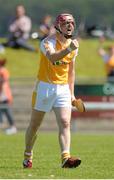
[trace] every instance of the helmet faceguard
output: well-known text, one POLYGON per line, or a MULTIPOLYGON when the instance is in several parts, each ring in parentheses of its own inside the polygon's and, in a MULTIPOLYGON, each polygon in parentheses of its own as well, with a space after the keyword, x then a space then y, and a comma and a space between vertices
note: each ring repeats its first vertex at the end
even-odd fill
POLYGON ((63 34, 66 39, 67 37, 67 39, 72 37, 72 34, 67 34, 63 32, 62 33, 61 27, 62 25, 66 25, 66 29, 69 23, 73 23, 72 24, 75 28, 75 21, 72 15, 70 14, 61 14, 57 16, 55 23, 55 28, 59 33, 63 34))

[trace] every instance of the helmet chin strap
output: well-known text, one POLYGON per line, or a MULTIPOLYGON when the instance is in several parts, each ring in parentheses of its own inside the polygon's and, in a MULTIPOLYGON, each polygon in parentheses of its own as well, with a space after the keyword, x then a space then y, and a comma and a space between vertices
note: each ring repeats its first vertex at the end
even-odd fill
POLYGON ((64 34, 64 37, 67 39, 72 38, 73 35, 64 34))
POLYGON ((55 27, 55 29, 67 39, 74 37, 73 36, 73 35, 64 34, 59 28, 55 27))

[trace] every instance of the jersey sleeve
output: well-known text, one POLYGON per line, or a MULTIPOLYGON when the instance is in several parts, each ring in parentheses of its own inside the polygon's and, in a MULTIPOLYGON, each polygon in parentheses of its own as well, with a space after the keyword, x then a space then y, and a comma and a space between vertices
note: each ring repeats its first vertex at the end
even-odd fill
POLYGON ((55 52, 55 50, 53 42, 48 40, 49 39, 45 39, 41 41, 40 49, 43 53, 44 54, 46 55, 47 51, 49 51, 53 53, 55 52))

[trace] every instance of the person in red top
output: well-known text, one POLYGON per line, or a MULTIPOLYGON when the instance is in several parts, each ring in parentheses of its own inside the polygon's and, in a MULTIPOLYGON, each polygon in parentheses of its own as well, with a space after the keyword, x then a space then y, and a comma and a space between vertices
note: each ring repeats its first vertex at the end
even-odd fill
POLYGON ((3 113, 7 118, 8 122, 10 126, 10 128, 6 129, 6 134, 13 134, 17 132, 17 130, 14 124, 14 121, 13 116, 11 110, 11 106, 13 99, 10 86, 9 83, 9 76, 10 78, 9 71, 5 68, 6 60, 7 59, 1 58, 0 61, 0 124, 3 123, 3 113))

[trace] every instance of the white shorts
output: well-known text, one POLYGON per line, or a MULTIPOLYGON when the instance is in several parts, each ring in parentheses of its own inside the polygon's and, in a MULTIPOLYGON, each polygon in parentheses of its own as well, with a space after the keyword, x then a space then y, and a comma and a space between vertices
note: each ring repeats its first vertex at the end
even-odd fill
POLYGON ((62 85, 46 83, 41 81, 37 83, 36 84, 35 89, 34 89, 32 97, 32 107, 36 110, 47 112, 48 112, 54 108, 52 107, 71 107, 71 95, 69 87, 69 85, 67 84, 62 85))

